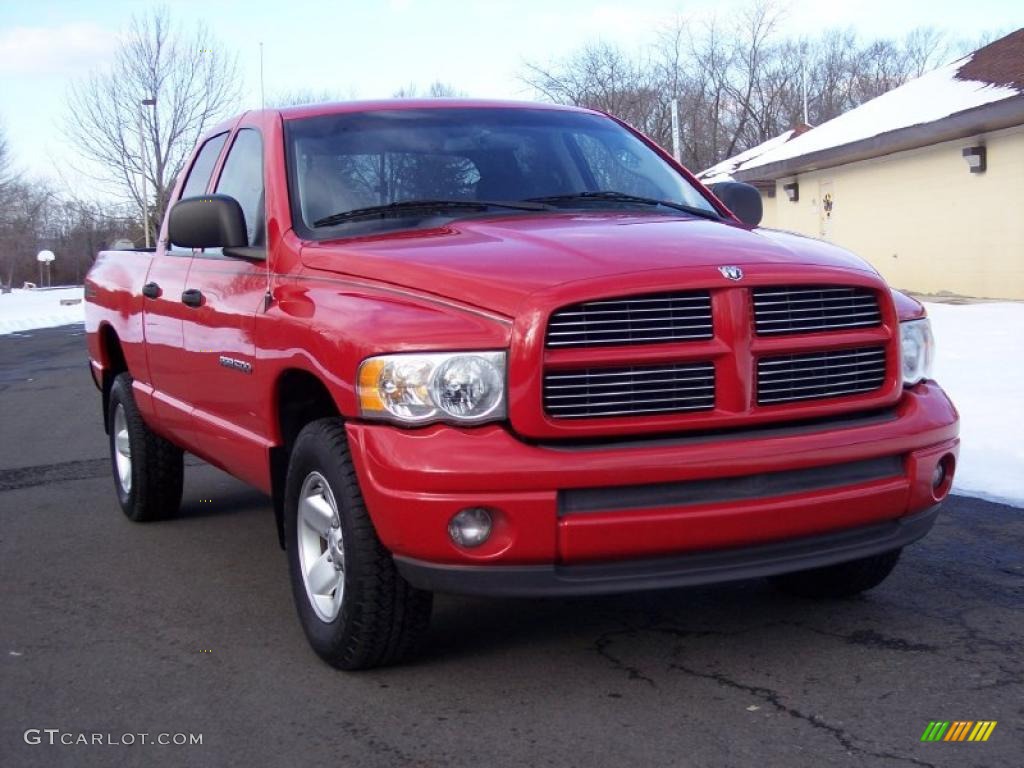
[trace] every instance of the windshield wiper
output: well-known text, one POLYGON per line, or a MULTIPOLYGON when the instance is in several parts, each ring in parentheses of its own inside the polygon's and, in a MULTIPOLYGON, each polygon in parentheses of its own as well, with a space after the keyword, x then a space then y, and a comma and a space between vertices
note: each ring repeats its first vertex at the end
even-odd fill
POLYGON ((331 226, 348 221, 369 218, 384 218, 409 214, 454 210, 484 211, 491 208, 502 208, 529 211, 540 211, 553 210, 552 206, 546 204, 541 201, 508 201, 424 199, 401 201, 343 211, 315 220, 313 227, 331 226))
POLYGON ((628 203, 656 206, 662 206, 710 219, 718 220, 722 218, 717 212, 686 204, 634 195, 610 190, 588 191, 540 197, 528 198, 527 202, 535 202, 550 203, 580 201, 602 201, 628 203))

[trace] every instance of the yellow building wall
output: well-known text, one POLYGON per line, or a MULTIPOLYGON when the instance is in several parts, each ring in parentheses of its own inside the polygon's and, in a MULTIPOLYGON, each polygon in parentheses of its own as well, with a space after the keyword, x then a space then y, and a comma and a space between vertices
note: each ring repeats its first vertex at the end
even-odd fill
POLYGON ((777 180, 775 200, 765 197, 765 225, 829 240, 866 258, 893 287, 915 292, 1004 299, 1024 299, 1024 126, 986 135, 953 141, 777 180), (983 143, 987 149, 987 171, 971 174, 961 149, 983 143), (795 180, 799 185, 799 201, 790 203, 782 187, 795 180))
MULTIPOLYGON (((779 205, 779 197, 777 192, 776 197, 769 197, 762 194, 763 214, 760 225, 764 227, 773 228, 779 228, 777 209, 779 205)), ((788 202, 784 196, 782 200, 788 202)))

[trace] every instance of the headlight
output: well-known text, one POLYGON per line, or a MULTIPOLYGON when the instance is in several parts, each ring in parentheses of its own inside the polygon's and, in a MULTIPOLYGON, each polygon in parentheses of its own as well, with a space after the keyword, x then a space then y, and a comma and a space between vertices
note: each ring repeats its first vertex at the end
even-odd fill
POLYGON ((931 377, 934 352, 934 341, 929 320, 923 319, 900 323, 900 344, 903 385, 909 386, 931 377))
POLYGON ((362 416, 369 418, 388 419, 406 424, 421 424, 433 421, 449 421, 461 423, 477 423, 502 419, 506 416, 505 395, 506 352, 464 352, 439 354, 395 354, 369 358, 361 364, 358 376, 358 394, 362 416))

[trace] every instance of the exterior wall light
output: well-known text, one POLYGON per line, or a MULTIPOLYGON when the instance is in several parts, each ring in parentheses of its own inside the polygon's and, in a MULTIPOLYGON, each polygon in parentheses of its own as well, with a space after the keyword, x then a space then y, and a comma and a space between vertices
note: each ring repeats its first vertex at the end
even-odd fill
POLYGON ((788 184, 783 185, 783 189, 787 196, 790 202, 798 202, 799 198, 799 185, 796 181, 788 184))
POLYGON ((962 154, 968 165, 971 173, 983 173, 986 169, 986 147, 982 145, 967 147, 962 149, 962 154))

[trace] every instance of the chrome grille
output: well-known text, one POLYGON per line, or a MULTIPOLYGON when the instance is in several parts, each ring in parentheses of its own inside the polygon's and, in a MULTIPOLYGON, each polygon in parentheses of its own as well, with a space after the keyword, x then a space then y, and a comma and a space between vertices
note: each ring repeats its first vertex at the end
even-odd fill
POLYGON ((545 373, 543 399, 546 412, 553 418, 582 418, 686 412, 712 410, 715 400, 715 377, 713 364, 709 362, 606 368, 593 368, 545 373))
POLYGON ((785 355, 759 359, 757 365, 757 401, 762 405, 813 399, 822 399, 869 392, 879 389, 885 381, 886 367, 885 347, 865 347, 860 348, 785 355))
POLYGON ((580 347, 643 344, 706 339, 712 338, 711 302, 709 292, 689 292, 685 293, 668 293, 592 301, 564 307, 553 314, 549 320, 546 343, 548 347, 580 347))
POLYGON ((881 318, 877 296, 872 290, 855 287, 809 286, 756 288, 752 291, 754 306, 755 327, 758 335, 768 335, 862 328, 881 325, 881 318))

